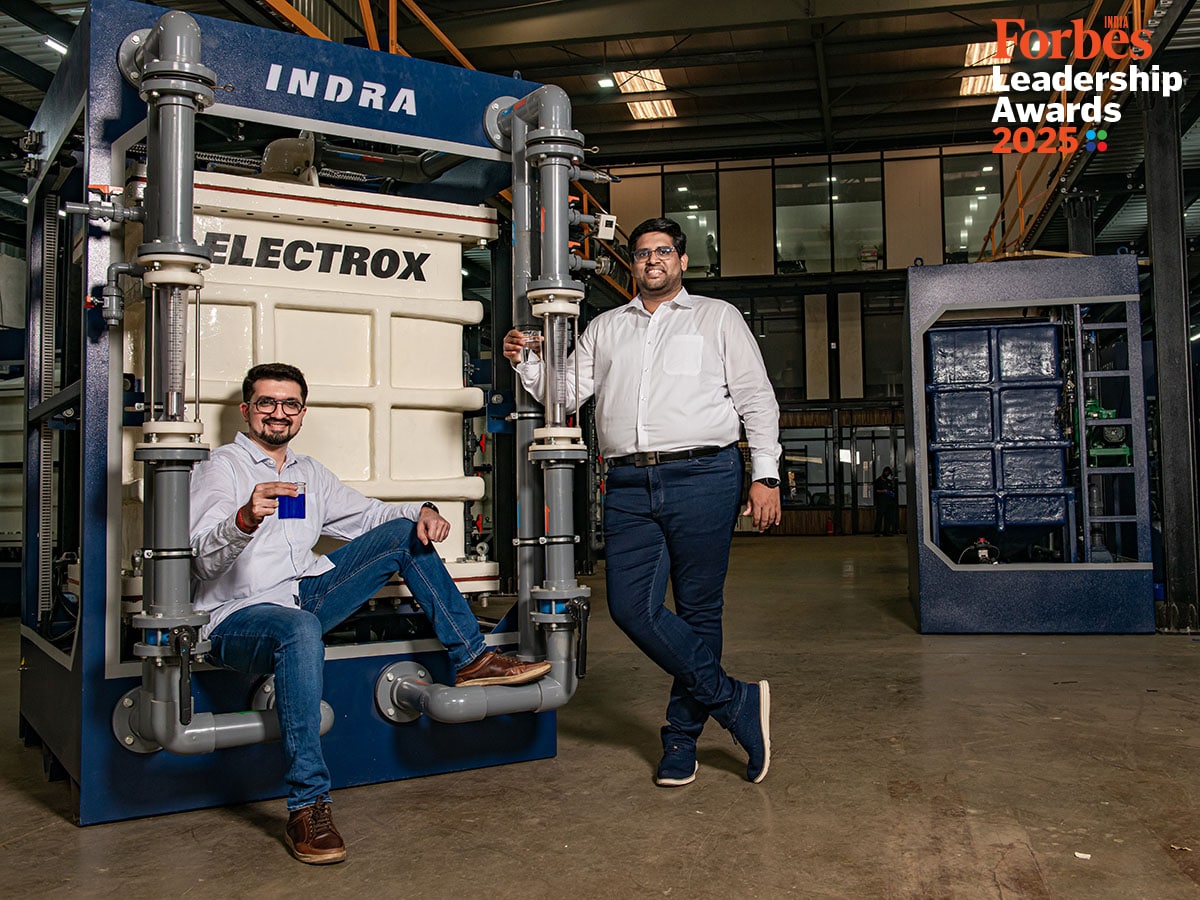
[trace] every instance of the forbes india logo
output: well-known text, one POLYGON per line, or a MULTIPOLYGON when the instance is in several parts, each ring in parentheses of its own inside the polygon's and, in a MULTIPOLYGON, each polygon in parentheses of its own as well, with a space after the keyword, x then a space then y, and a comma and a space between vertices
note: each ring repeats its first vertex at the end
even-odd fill
POLYGON ((998 95, 992 118, 997 139, 993 153, 1073 153, 1081 147, 1090 152, 1104 152, 1109 148, 1107 126, 1122 119, 1118 94, 1138 92, 1168 97, 1184 88, 1183 73, 1161 70, 1157 64, 1148 64, 1153 49, 1147 29, 1130 31, 1128 16, 1106 16, 1104 33, 1086 27, 1083 19, 1071 19, 1067 28, 1051 30, 1027 28, 1025 19, 995 19, 996 48, 989 91, 998 95), (1065 61, 1061 69, 1046 71, 1014 71, 1006 78, 1001 63, 1028 61, 1041 62, 1065 61), (1113 61, 1110 71, 1096 67, 1097 56, 1113 61))

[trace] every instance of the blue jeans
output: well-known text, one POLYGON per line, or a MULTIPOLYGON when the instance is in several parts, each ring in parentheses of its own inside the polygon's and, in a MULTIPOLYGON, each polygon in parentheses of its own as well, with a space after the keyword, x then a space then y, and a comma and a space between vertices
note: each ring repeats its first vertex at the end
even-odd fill
POLYGON ((324 634, 342 622, 385 585, 394 573, 400 574, 447 649, 454 669, 460 669, 487 649, 473 613, 452 580, 433 545, 422 545, 416 536, 415 523, 405 518, 382 524, 328 555, 336 568, 299 581, 299 607, 286 607, 267 602, 238 610, 223 620, 211 633, 210 661, 223 667, 252 674, 275 674, 275 702, 287 764, 288 810, 296 810, 328 796, 332 782, 320 746, 320 703, 323 688, 324 634))
POLYGON ((606 477, 604 518, 608 607, 615 622, 649 658, 674 678, 663 733, 663 743, 695 743, 710 715, 725 727, 736 715, 745 692, 721 668, 723 588, 741 491, 742 459, 736 447, 728 447, 716 455, 643 467, 623 466, 610 469, 606 477), (675 613, 665 606, 668 577, 674 594, 675 613))

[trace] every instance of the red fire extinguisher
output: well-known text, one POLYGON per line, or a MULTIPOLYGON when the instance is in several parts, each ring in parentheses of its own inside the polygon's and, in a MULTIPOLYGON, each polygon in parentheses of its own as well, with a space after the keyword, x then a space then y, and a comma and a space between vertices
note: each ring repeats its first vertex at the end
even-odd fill
POLYGON ((828 517, 826 523, 826 535, 833 536, 835 532, 834 526, 834 522, 832 517, 828 517))

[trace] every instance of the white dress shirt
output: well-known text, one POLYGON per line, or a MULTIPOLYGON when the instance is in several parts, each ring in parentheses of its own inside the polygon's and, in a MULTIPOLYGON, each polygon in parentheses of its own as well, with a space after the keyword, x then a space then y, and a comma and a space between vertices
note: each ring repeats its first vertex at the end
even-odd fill
MULTIPOLYGON (((595 394, 597 431, 601 454, 607 458, 640 452, 678 450, 706 446, 724 446, 738 441, 743 421, 752 457, 752 478, 779 478, 779 408, 756 342, 739 309, 722 300, 689 294, 683 287, 672 300, 662 303, 652 315, 637 296, 624 306, 602 313, 585 328, 567 365, 568 408, 575 409, 595 394), (577 356, 580 397, 575 401, 572 379, 577 356)), ((515 367, 526 389, 536 398, 543 397, 544 367, 537 357, 515 367)))
POLYGON ((322 574, 336 567, 327 557, 314 554, 312 548, 322 534, 349 541, 385 522, 399 518, 419 519, 421 503, 388 503, 365 496, 340 482, 328 468, 310 457, 288 450, 281 473, 274 460, 245 434, 240 432, 232 443, 216 448, 209 459, 194 467, 190 485, 190 533, 193 550, 193 607, 212 617, 200 634, 205 639, 224 618, 237 610, 258 603, 297 606, 299 578, 322 574), (254 534, 246 534, 235 524, 236 511, 248 501, 257 484, 276 481, 303 482, 306 486, 304 519, 280 519, 277 514, 266 517, 254 534))

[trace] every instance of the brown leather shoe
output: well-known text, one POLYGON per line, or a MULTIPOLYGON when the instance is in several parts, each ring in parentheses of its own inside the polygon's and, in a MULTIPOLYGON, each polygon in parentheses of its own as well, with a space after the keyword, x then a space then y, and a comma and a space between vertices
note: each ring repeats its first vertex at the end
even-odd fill
POLYGON ((346 859, 345 844, 332 820, 330 803, 319 799, 315 804, 295 810, 290 815, 285 831, 285 839, 288 849, 296 859, 302 862, 315 865, 337 863, 346 859))
POLYGON ((540 679, 551 670, 551 664, 547 662, 528 662, 493 651, 486 651, 475 660, 457 672, 456 686, 512 685, 525 684, 540 679))

